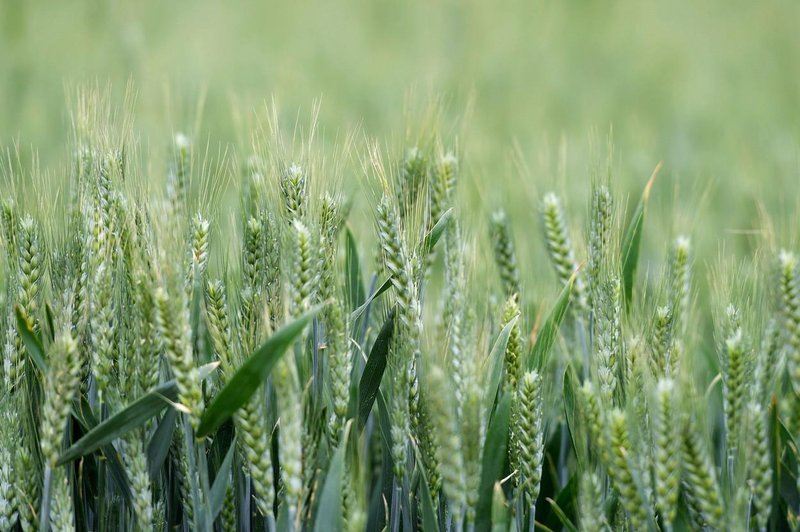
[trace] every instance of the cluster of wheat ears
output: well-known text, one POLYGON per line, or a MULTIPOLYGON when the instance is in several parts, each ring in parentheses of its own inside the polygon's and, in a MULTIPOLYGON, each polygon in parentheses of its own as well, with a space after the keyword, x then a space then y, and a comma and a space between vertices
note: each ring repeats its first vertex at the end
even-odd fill
POLYGON ((365 149, 363 186, 372 187, 368 228, 353 228, 350 204, 325 175, 327 160, 306 153, 296 161, 269 148, 241 165, 239 210, 221 214, 195 186, 205 170, 189 139, 175 135, 167 161, 141 164, 130 136, 78 126, 60 199, 67 208, 29 206, 19 187, 7 189, 2 205, 2 360, 0 406, 0 530, 443 530, 768 530, 797 526, 798 496, 796 434, 800 434, 800 274, 797 255, 778 248, 714 273, 714 303, 700 306, 694 296, 691 240, 679 235, 666 247, 663 274, 645 288, 636 266, 645 229, 650 183, 628 211, 603 178, 592 185, 584 250, 578 247, 560 196, 549 192, 524 221, 498 211, 488 219, 489 233, 464 237, 457 198, 459 158, 433 141, 385 163, 375 148, 365 149), (556 287, 550 299, 534 302, 518 269, 515 235, 537 223, 549 254, 536 269, 556 287), (473 241, 494 251, 496 279, 475 278, 473 241), (711 308, 716 356, 706 361, 695 314, 711 308), (166 168, 166 187, 145 184, 157 168, 166 168), (487 286, 495 287, 489 299, 474 296, 487 286), (353 233, 372 233, 360 245, 353 233), (699 368, 714 368, 708 380, 699 368))

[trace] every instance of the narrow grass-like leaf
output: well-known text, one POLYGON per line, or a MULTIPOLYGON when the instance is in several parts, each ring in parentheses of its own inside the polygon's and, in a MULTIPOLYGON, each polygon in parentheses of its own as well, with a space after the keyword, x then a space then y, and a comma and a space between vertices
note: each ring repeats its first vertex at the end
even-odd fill
POLYGON ((348 303, 351 309, 355 309, 362 305, 366 297, 363 278, 357 245, 354 236, 348 226, 345 231, 346 241, 345 269, 347 274, 345 279, 346 287, 346 292, 348 299, 348 303))
POLYGON ((624 300, 626 309, 630 310, 630 302, 632 298, 633 288, 638 263, 641 240, 646 210, 650 195, 651 189, 657 175, 661 168, 662 164, 658 163, 646 185, 639 202, 623 237, 622 248, 622 275, 624 300))
POLYGON ((490 420, 483 449, 479 497, 476 510, 476 531, 489 531, 492 526, 491 518, 492 510, 493 493, 495 482, 501 479, 508 459, 508 444, 511 402, 511 394, 506 393, 501 397, 494 414, 490 420))
POLYGON ((58 463, 60 465, 90 453, 139 426, 148 420, 156 416, 172 402, 177 401, 178 391, 176 381, 170 381, 157 387, 141 397, 105 421, 96 426, 75 443, 60 456, 58 463))
POLYGON ((575 391, 579 385, 578 380, 573 367, 569 364, 564 372, 563 381, 563 392, 565 416, 568 430, 577 461, 579 466, 586 464, 587 460, 585 442, 585 427, 580 423, 576 423, 576 416, 577 412, 576 408, 575 391))
POLYGON ((223 508, 226 491, 231 478, 231 469, 236 447, 235 437, 231 443, 223 461, 218 470, 209 494, 211 511, 211 518, 215 520, 223 508))
POLYGON ((352 312, 350 318, 353 322, 359 318, 369 307, 374 300, 388 290, 392 286, 391 277, 385 281, 381 285, 377 290, 366 299, 366 301, 352 312))
POLYGON ((391 309, 372 347, 361 377, 359 388, 359 405, 358 416, 360 427, 364 427, 371 411, 386 367, 389 347, 394 328, 394 320, 396 309, 391 309))
POLYGON ((208 435, 233 415, 241 406, 245 404, 267 378, 275 365, 280 359, 289 346, 294 342, 319 311, 321 307, 317 306, 274 333, 268 340, 243 363, 216 396, 203 415, 197 430, 197 437, 201 438, 208 435))
MULTIPOLYGON (((172 380, 158 386, 103 422, 92 427, 88 432, 61 455, 57 464, 61 465, 92 452, 118 438, 156 416, 165 408, 174 404, 178 396, 178 389, 176 381, 172 380)), ((219 364, 213 363, 201 367, 198 371, 200 378, 204 380, 219 364)), ((81 412, 84 416, 88 416, 90 411, 84 411, 82 406, 81 412)))
POLYGON ((572 292, 576 278, 576 273, 573 274, 569 281, 563 288, 537 336, 526 366, 528 370, 535 369, 539 371, 546 367, 550 352, 557 336, 562 322, 568 308, 570 301, 572 292))
POLYGON ((352 420, 347 423, 344 429, 344 435, 331 460, 321 492, 313 532, 324 532, 328 531, 337 532, 342 529, 342 486, 344 471, 344 463, 348 440, 348 435, 352 426, 352 420))
POLYGON ((169 453, 169 449, 171 444, 176 423, 177 413, 176 409, 168 409, 160 421, 147 446, 147 456, 149 473, 151 480, 155 481, 158 477, 165 461, 169 453))
POLYGON ((498 394, 503 370, 505 353, 511 331, 519 317, 517 316, 510 321, 500 332, 490 352, 488 360, 490 367, 488 385, 486 389, 485 403, 488 413, 492 411, 498 394))
POLYGON ((575 524, 571 521, 564 511, 559 505, 556 501, 550 498, 546 498, 546 501, 550 504, 553 511, 560 521, 566 531, 571 532, 578 532, 579 530, 575 524))
POLYGON ((440 239, 448 225, 453 214, 453 208, 451 207, 441 215, 438 221, 424 237, 422 246, 423 256, 430 254, 437 243, 440 239))
POLYGON ((42 373, 46 373, 48 368, 45 354, 45 350, 39 335, 30 328, 26 319, 19 305, 15 305, 14 309, 16 316, 18 331, 25 347, 29 354, 32 361, 42 373))
MULTIPOLYGON (((119 454, 113 446, 109 443, 100 447, 105 459, 110 476, 119 489, 128 504, 132 499, 132 495, 127 474, 120 460, 119 454)), ((81 397, 80 401, 76 399, 73 403, 72 414, 75 419, 80 425, 84 431, 89 432, 97 426, 98 422, 88 402, 85 397, 81 397)))

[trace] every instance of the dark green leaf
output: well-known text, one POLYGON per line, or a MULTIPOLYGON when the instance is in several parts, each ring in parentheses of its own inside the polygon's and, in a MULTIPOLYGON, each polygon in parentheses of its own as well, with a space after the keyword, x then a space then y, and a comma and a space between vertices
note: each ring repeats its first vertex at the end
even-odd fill
MULTIPOLYGON (((120 490, 127 502, 131 501, 132 495, 127 474, 120 460, 119 454, 111 444, 106 444, 101 447, 111 478, 120 490)), ((84 431, 90 431, 98 425, 98 422, 94 415, 88 402, 85 397, 80 397, 82 399, 73 401, 72 414, 84 431)))
POLYGON ((578 529, 558 504, 557 502, 550 498, 546 498, 546 501, 550 503, 553 511, 560 521, 564 527, 564 529, 570 532, 578 532, 578 529))
POLYGON ((176 423, 177 411, 173 409, 168 409, 158 425, 148 444, 147 449, 148 464, 150 479, 155 481, 160 473, 163 465, 168 455, 176 423))
POLYGON ((14 309, 16 316, 18 331, 23 342, 33 362, 42 373, 47 373, 47 365, 44 347, 38 334, 29 327, 28 322, 19 305, 15 305, 14 309))
POLYGON ((289 346, 293 343, 320 310, 319 306, 307 312, 295 320, 274 333, 270 338, 241 365, 216 396, 202 416, 197 432, 197 437, 205 437, 217 428, 234 414, 241 406, 245 404, 267 378, 275 365, 280 359, 289 346))
POLYGON ((394 319, 396 310, 392 309, 382 327, 372 347, 360 380, 359 391, 359 417, 360 427, 364 427, 371 411, 386 367, 390 342, 394 328, 394 319))
MULTIPOLYGON (((100 424, 95 424, 88 432, 61 455, 57 464, 61 465, 92 452, 118 438, 156 416, 165 408, 172 405, 177 399, 178 389, 176 382, 172 380, 158 386, 100 424)), ((203 366, 198 370, 201 380, 206 377, 219 365, 215 363, 203 366)), ((91 409, 86 409, 81 405, 80 415, 85 418, 91 414, 91 409)))
POLYGON ((234 438, 231 443, 223 461, 218 470, 210 491, 211 518, 216 519, 223 507, 225 496, 231 477, 231 468, 236 447, 236 442, 234 438))
POLYGON ((345 281, 346 285, 346 292, 350 308, 354 309, 362 305, 366 297, 363 278, 360 264, 358 250, 355 239, 349 227, 345 229, 346 241, 346 247, 345 266, 347 274, 345 281))
POLYGON ((555 303, 538 334, 530 356, 527 362, 527 370, 535 369, 540 371, 547 366, 548 358, 551 350, 559 331, 560 327, 569 305, 573 288, 576 278, 576 274, 573 274, 568 283, 564 286, 555 303))
POLYGON ((122 410, 93 428, 59 457, 58 465, 60 465, 90 453, 120 437, 155 416, 177 399, 178 391, 176 381, 170 381, 157 387, 132 403, 122 410))
POLYGON ((646 210, 652 186, 661 166, 660 162, 654 170, 643 192, 629 225, 624 234, 622 245, 622 269, 624 301, 627 310, 630 308, 630 302, 632 298, 633 288, 638 262, 643 227, 646 210))
POLYGON ((490 419, 483 451, 479 497, 476 510, 476 531, 489 531, 492 525, 491 520, 494 483, 502 478, 508 458, 508 444, 511 402, 511 394, 506 393, 501 397, 494 414, 490 419))
POLYGON ((389 278, 372 294, 368 297, 366 301, 351 313, 351 321, 357 320, 367 309, 376 298, 388 290, 392 285, 391 278, 389 278))

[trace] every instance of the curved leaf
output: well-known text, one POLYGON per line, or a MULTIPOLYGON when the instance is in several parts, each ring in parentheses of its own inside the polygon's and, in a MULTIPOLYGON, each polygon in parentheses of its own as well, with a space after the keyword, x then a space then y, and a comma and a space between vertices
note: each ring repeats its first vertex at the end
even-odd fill
POLYGON ((48 368, 46 360, 45 351, 42 342, 37 333, 30 328, 28 321, 24 315, 20 306, 15 304, 14 309, 16 316, 18 332, 30 356, 32 361, 42 373, 46 373, 48 368))
POLYGON ((572 276, 563 288, 537 336, 533 349, 527 362, 527 370, 535 369, 541 371, 547 364, 549 355, 558 333, 559 329, 567 310, 576 278, 576 272, 572 276))
POLYGON ((632 296, 634 279, 638 263, 642 232, 646 208, 649 201, 650 192, 655 179, 663 164, 659 162, 646 185, 629 225, 624 234, 622 248, 622 273, 624 301, 627 309, 629 309, 632 296))
POLYGON ((389 347, 394 328, 394 318, 397 310, 393 308, 386 319, 372 347, 360 380, 359 391, 359 405, 358 416, 360 427, 364 427, 371 411, 386 367, 389 347))
POLYGON ((275 365, 287 349, 304 330, 321 308, 317 306, 277 331, 237 369, 204 412, 197 430, 197 437, 204 437, 211 433, 233 415, 241 406, 245 404, 267 378, 275 365))

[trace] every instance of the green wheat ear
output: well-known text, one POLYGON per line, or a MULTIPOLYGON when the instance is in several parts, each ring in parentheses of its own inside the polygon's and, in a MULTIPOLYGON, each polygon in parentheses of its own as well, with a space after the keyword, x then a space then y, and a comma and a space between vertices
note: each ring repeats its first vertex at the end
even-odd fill
POLYGON ((500 210, 494 213, 491 219, 490 234, 494 247, 495 261, 499 271, 503 289, 505 296, 509 297, 514 294, 519 294, 521 290, 520 277, 517 264, 516 251, 512 238, 510 226, 507 215, 504 211, 500 210))

